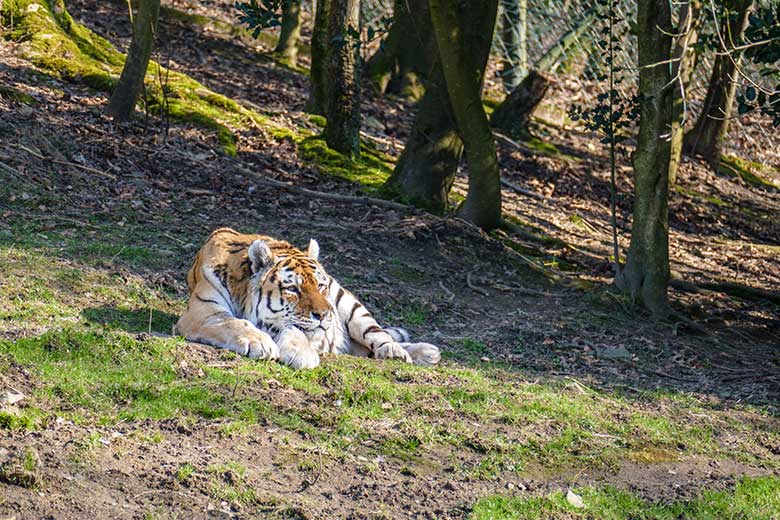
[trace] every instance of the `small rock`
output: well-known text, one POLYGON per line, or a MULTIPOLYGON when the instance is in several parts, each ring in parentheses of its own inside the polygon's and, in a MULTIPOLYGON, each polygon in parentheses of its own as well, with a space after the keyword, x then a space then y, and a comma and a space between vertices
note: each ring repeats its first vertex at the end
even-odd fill
POLYGON ((514 485, 512 482, 507 482, 506 484, 506 488, 510 490, 514 489, 515 486, 514 485))
POLYGON ((585 507, 584 503, 581 496, 575 493, 569 489, 566 496, 567 502, 574 507, 580 509, 585 507))
POLYGON ((334 406, 337 407, 341 407, 343 403, 342 404, 342 400, 338 399, 334 402, 334 406))
POLYGON ((490 358, 486 356, 484 356, 479 359, 483 362, 490 362, 490 358))
POLYGON ((376 118, 370 115, 365 115, 361 118, 363 122, 366 127, 379 131, 384 132, 386 128, 384 124, 376 118))
POLYGON ((597 348, 596 353, 597 357, 605 359, 630 360, 631 358, 631 353, 622 345, 615 348, 597 348))
POLYGON ((25 399, 26 396, 20 392, 14 391, 12 390, 7 392, 3 398, 2 402, 5 404, 13 405, 25 399))
POLYGON ((381 408, 384 410, 389 410, 393 408, 393 407, 392 403, 388 402, 384 402, 383 404, 382 402, 381 408))

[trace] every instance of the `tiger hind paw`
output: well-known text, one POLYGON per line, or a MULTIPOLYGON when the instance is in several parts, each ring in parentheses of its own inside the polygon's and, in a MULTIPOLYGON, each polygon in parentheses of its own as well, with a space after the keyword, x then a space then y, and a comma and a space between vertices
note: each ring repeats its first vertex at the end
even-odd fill
POLYGON ((432 366, 437 364, 441 361, 441 356, 439 348, 429 343, 402 343, 401 345, 408 353, 415 364, 426 366, 432 366))

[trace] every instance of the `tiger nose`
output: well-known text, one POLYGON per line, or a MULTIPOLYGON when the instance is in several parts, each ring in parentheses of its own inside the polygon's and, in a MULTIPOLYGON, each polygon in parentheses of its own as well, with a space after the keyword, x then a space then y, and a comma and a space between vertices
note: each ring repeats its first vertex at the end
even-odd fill
POLYGON ((310 315, 313 320, 320 321, 324 321, 329 320, 331 313, 330 311, 325 311, 323 312, 311 312, 310 315))

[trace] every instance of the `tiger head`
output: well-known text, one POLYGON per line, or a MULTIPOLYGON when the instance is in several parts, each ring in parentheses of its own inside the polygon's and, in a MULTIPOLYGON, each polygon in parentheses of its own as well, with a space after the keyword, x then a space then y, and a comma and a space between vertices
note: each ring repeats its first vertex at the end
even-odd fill
POLYGON ((315 240, 310 240, 307 251, 304 252, 290 246, 270 248, 268 243, 262 240, 255 240, 248 249, 248 256, 254 276, 254 288, 258 293, 255 302, 255 309, 257 321, 280 330, 290 326, 295 326, 309 335, 316 333, 317 329, 327 329, 332 325, 334 318, 334 311, 327 298, 329 278, 318 260, 319 246, 315 240))

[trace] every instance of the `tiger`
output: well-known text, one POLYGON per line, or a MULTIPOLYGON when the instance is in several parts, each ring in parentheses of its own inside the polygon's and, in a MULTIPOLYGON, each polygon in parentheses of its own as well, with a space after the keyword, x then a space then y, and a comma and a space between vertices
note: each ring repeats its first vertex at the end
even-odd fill
POLYGON ((434 366, 440 362, 440 348, 428 343, 412 343, 406 330, 396 327, 381 327, 361 302, 334 278, 328 275, 318 260, 320 249, 316 240, 310 240, 305 252, 285 241, 258 234, 243 234, 229 228, 220 228, 213 231, 196 255, 187 276, 189 295, 187 308, 173 328, 173 333, 193 342, 203 343, 251 358, 275 360, 297 369, 311 369, 319 366, 321 354, 344 354, 381 359, 394 359, 426 366, 434 366))

